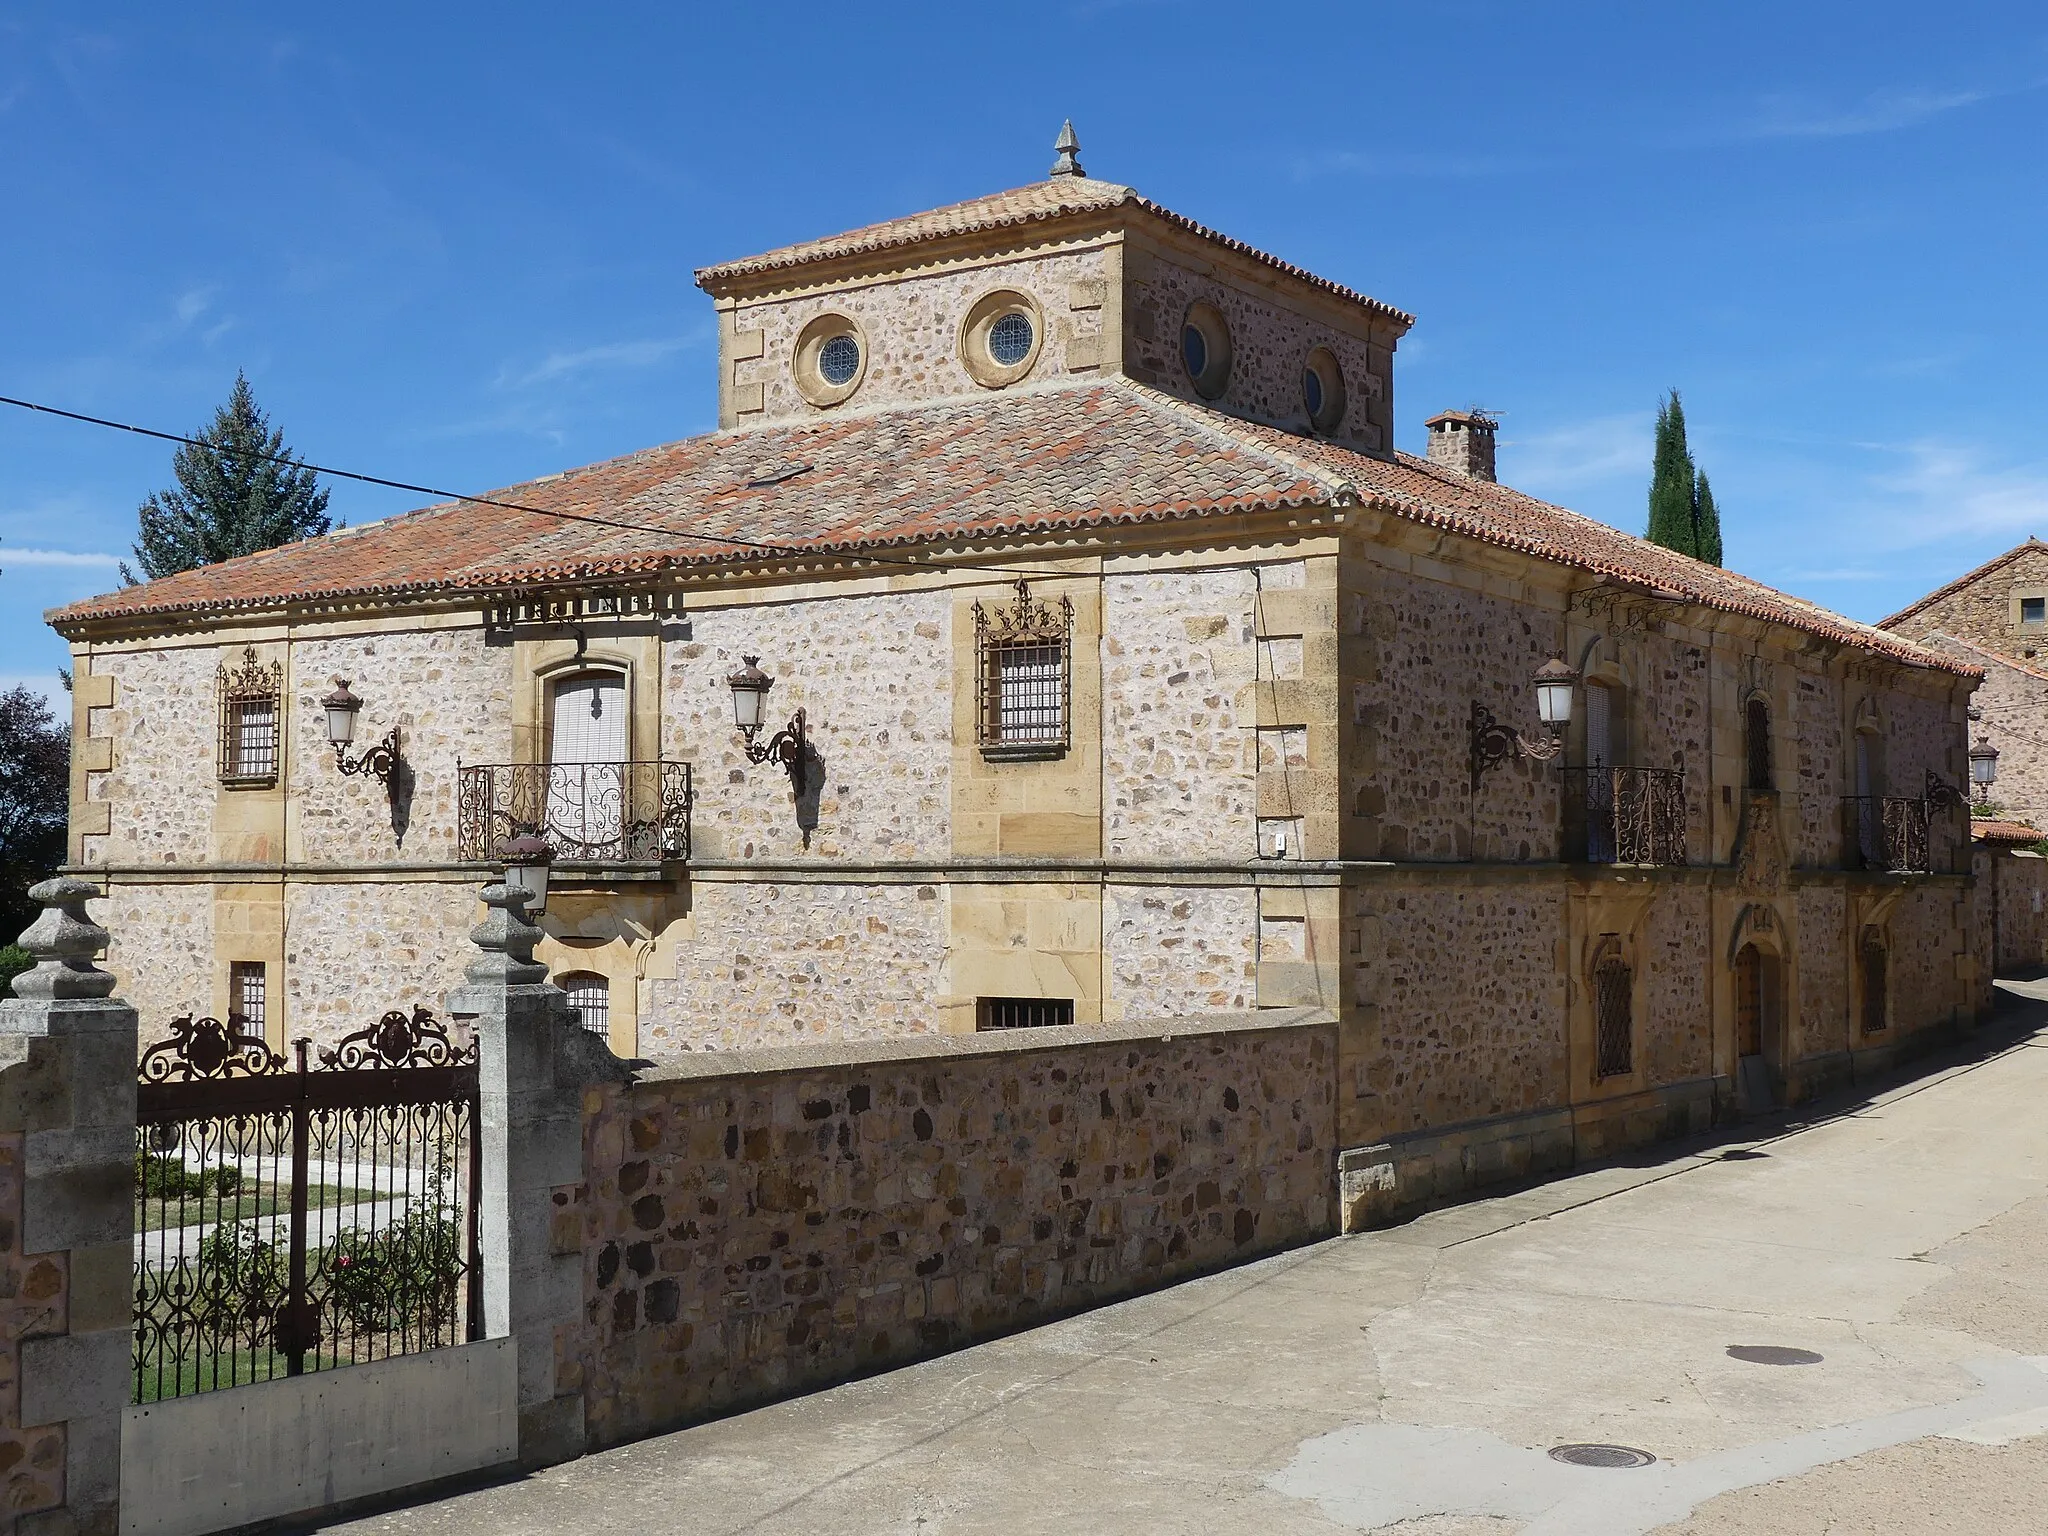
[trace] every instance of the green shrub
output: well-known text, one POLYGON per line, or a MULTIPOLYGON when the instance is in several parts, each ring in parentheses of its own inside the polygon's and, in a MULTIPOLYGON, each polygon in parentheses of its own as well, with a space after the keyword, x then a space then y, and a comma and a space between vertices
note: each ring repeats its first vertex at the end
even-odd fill
POLYGON ((154 1155, 138 1150, 136 1154, 135 1179, 139 1199, 178 1200, 234 1197, 242 1188, 243 1176, 239 1168, 228 1166, 209 1168, 197 1173, 192 1172, 178 1156, 154 1155))
POLYGON ((12 995, 12 983, 15 977, 33 968, 35 961, 28 951, 18 944, 10 943, 0 947, 0 997, 12 995))
POLYGON ((436 1333, 454 1319, 465 1256, 462 1230, 443 1204, 433 1201, 413 1201, 399 1220, 383 1230, 345 1229, 329 1247, 322 1266, 330 1303, 360 1332, 377 1332, 392 1328, 436 1333))
POLYGON ((204 1330, 232 1335, 246 1348, 268 1345, 273 1334, 276 1310, 287 1291, 289 1275, 288 1255, 284 1243, 264 1240, 255 1222, 221 1223, 203 1239, 198 1248, 192 1309, 204 1330))

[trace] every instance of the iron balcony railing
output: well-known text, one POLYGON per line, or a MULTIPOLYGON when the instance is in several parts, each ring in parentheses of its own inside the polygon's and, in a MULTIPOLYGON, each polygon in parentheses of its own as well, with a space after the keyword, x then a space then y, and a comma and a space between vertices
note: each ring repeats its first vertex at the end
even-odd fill
POLYGON ((458 856, 462 861, 493 862, 508 839, 535 832, 552 846, 557 864, 653 864, 690 858, 691 765, 687 762, 644 760, 608 763, 469 765, 459 769, 458 856))
POLYGON ((1567 812, 1579 825, 1576 840, 1585 862, 1598 864, 1683 865, 1686 861, 1686 806, 1683 772, 1679 769, 1601 766, 1567 768, 1568 801, 1567 812))
POLYGON ((1954 810, 1937 797, 1852 796, 1842 798, 1847 867, 1856 869, 1902 873, 1957 873, 1958 849, 1967 843, 1956 833, 1954 810))

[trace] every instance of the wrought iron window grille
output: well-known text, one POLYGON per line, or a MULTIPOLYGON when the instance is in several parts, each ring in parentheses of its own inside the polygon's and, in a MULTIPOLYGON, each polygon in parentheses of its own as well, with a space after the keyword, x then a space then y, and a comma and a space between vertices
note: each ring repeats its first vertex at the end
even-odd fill
POLYGON ((1620 954, 1610 951, 1596 965, 1593 973, 1596 1035, 1596 1075, 1602 1079, 1629 1074, 1632 1070, 1633 1026, 1633 970, 1620 954))
POLYGON ((234 669, 223 664, 217 675, 218 723, 218 778, 232 787, 268 787, 277 781, 279 754, 279 725, 283 670, 280 662, 259 664, 253 647, 245 647, 243 665, 234 669))
POLYGON ((977 999, 976 1027, 978 1031, 1024 1028, 1068 1026, 1073 1023, 1073 999, 998 997, 982 997, 977 999))
POLYGON ((975 601, 977 742, 984 757, 995 760, 1057 757, 1071 746, 1072 602, 1063 595, 1053 604, 1032 599, 1027 580, 1019 578, 1014 602, 987 609, 975 601))

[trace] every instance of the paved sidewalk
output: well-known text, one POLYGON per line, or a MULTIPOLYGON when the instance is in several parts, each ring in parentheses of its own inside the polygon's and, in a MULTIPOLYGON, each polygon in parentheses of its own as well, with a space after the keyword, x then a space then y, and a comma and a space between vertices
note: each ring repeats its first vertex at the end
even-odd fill
POLYGON ((916 1367, 336 1529, 355 1534, 554 1536, 582 1532, 902 1533, 906 1536, 1251 1532, 1301 1536, 1390 1529, 1402 1536, 1454 1536, 1901 1532, 2040 1533, 2048 1523, 2048 1005, 2022 1004, 2041 1031, 1975 1063, 1943 1070, 1803 1128, 1446 1210, 1391 1231, 1316 1246, 916 1367), (1618 1442, 1660 1458, 1634 1469, 1568 1467, 1544 1454, 1564 1442, 1618 1442), (1726 1352, 1758 1344, 1816 1352, 1817 1364, 1757 1365, 1726 1352))

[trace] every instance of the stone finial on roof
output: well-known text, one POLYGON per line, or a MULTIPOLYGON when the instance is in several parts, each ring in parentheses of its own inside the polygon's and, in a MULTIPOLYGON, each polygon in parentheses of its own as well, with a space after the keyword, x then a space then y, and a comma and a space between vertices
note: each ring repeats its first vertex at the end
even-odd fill
POLYGON ((1070 177, 1085 178, 1086 173, 1076 158, 1080 145, 1070 119, 1065 121, 1055 146, 1058 157, 1049 174, 1050 178, 1070 177))

